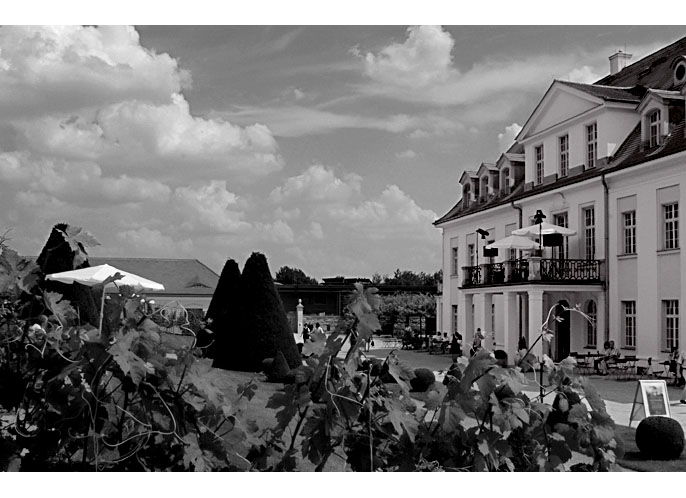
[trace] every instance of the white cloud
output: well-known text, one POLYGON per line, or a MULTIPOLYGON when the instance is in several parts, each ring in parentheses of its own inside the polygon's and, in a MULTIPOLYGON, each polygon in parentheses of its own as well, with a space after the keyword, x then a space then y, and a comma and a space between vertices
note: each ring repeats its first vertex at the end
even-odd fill
POLYGON ((451 35, 439 26, 414 26, 407 29, 407 39, 402 43, 394 43, 380 50, 377 54, 369 53, 363 56, 365 73, 368 77, 377 82, 414 89, 420 88, 432 84, 443 82, 456 72, 452 65, 452 59, 451 52, 454 45, 454 41, 451 35))
POLYGON ((117 239, 122 243, 131 247, 135 247, 138 255, 152 257, 178 257, 181 255, 185 255, 189 256, 193 254, 194 245, 192 240, 188 238, 175 239, 171 236, 161 232, 160 230, 142 227, 140 228, 127 230, 117 233, 117 239))
POLYGON ((570 71, 566 74, 562 76, 558 79, 580 83, 592 83, 602 78, 606 74, 596 72, 596 69, 588 66, 589 65, 585 65, 574 69, 570 71))
POLYGON ((28 192, 49 194, 54 197, 65 202, 78 205, 107 204, 120 204, 134 202, 166 202, 170 194, 170 188, 159 181, 121 175, 116 177, 104 176, 99 164, 89 161, 72 161, 36 156, 23 152, 0 153, 0 178, 6 186, 11 185, 13 189, 28 189, 28 192))
POLYGON ((321 223, 317 222, 311 222, 308 234, 312 239, 320 240, 324 239, 324 235, 323 230, 321 223))
POLYGON ((194 231, 200 228, 214 230, 223 233, 234 233, 250 228, 251 224, 243 220, 244 212, 240 209, 238 197, 227 190, 225 181, 214 180, 197 187, 180 187, 175 190, 173 195, 174 207, 181 217, 186 220, 180 226, 187 231, 194 231))
POLYGON ((337 177, 332 169, 322 165, 312 165, 303 174, 288 178, 283 185, 272 190, 269 197, 272 202, 278 203, 296 200, 307 202, 312 201, 320 203, 338 203, 347 201, 360 193, 362 178, 356 174, 345 175, 342 179, 337 177))
POLYGON ((498 134, 499 152, 505 152, 514 142, 516 137, 523 127, 517 123, 513 123, 506 127, 504 132, 498 134))
POLYGON ((126 99, 142 99, 157 102, 169 101, 169 97, 190 84, 189 74, 179 68, 176 60, 166 54, 157 54, 140 46, 139 34, 132 27, 112 26, 88 27, 76 26, 3 26, 0 31, 0 112, 5 119, 10 116, 72 110, 111 103, 126 99))
POLYGON ((395 154, 396 158, 401 159, 412 159, 416 157, 417 153, 411 149, 407 149, 407 150, 402 151, 395 154))

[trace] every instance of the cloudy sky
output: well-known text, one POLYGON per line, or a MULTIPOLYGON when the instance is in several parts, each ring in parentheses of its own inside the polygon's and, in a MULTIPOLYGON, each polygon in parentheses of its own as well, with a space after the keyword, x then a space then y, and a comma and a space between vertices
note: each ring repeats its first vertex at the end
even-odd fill
POLYGON ((458 200, 458 179, 464 168, 475 168, 482 161, 493 161, 507 147, 554 78, 591 83, 608 73, 608 56, 620 48, 634 54, 634 60, 685 35, 684 27, 337 26, 244 26, 0 27, 0 232, 12 227, 12 246, 24 254, 37 255, 54 223, 62 221, 85 227, 102 243, 91 255, 198 258, 219 272, 228 257, 243 263, 252 250, 266 253, 274 273, 281 265, 297 266, 315 278, 393 273, 396 268, 433 272, 441 266, 440 232, 431 224, 458 200))

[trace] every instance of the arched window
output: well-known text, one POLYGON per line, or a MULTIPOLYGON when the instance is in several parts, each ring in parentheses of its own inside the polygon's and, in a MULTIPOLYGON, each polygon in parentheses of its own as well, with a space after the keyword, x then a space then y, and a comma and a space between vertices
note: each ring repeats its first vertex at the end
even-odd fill
POLYGON ((660 131, 661 125, 661 115, 660 110, 656 110, 649 114, 648 118, 649 134, 649 147, 655 147, 661 143, 661 135, 660 131))
POLYGON ((597 347, 597 329, 596 325, 597 311, 597 307, 595 301, 591 300, 587 303, 585 312, 590 319, 587 323, 587 347, 597 347))

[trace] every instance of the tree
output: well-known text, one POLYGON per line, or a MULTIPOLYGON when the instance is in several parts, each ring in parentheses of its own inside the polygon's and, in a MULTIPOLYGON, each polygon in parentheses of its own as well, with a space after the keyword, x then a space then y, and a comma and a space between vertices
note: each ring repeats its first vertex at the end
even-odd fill
POLYGON ((435 316, 436 310, 436 305, 435 298, 428 294, 404 293, 400 292, 390 295, 381 296, 381 303, 379 309, 379 314, 384 333, 391 333, 399 320, 403 323, 408 323, 410 317, 414 316, 423 318, 435 316))
POLYGON ((387 285, 408 286, 433 286, 442 280, 442 271, 440 270, 431 275, 424 272, 416 273, 410 270, 404 270, 396 269, 392 277, 384 276, 383 283, 387 285))
POLYGON ((240 280, 241 310, 240 332, 234 335, 230 345, 237 353, 232 364, 227 366, 232 369, 255 372, 262 370, 262 360, 275 357, 278 351, 282 352, 289 366, 296 369, 302 362, 286 313, 271 276, 266 257, 262 254, 254 252, 245 264, 240 280))
POLYGON ((317 280, 306 275, 301 269, 295 268, 291 268, 287 266, 283 266, 277 271, 275 280, 280 283, 285 284, 297 284, 316 285, 318 284, 317 280))
POLYGON ((235 260, 229 259, 225 264, 206 314, 207 327, 212 331, 212 335, 200 334, 199 339, 199 346, 209 345, 205 355, 215 360, 214 367, 223 368, 227 363, 231 363, 229 356, 236 353, 232 345, 232 341, 239 332, 236 321, 241 309, 239 302, 240 298, 240 280, 241 276, 239 266, 235 260))

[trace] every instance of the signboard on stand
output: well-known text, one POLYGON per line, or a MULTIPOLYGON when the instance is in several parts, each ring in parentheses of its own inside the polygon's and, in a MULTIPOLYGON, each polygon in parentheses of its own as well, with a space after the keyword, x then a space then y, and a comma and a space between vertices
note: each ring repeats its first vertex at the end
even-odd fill
POLYGON ((653 416, 663 416, 670 417, 669 400, 666 382, 663 380, 639 380, 637 385, 629 422, 630 427, 633 420, 640 420, 641 418, 653 416))

